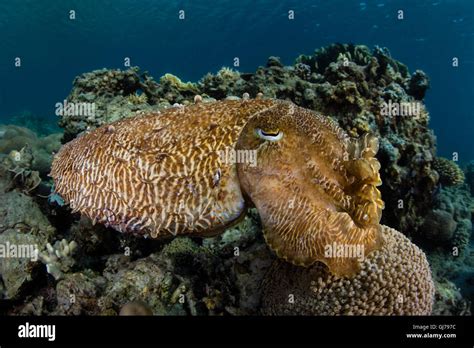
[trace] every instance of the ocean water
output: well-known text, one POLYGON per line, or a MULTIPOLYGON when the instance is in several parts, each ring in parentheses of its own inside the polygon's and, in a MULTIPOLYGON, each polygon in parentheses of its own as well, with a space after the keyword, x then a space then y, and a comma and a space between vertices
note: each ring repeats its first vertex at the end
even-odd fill
POLYGON ((253 72, 260 65, 264 65, 268 56, 279 56, 285 64, 291 64, 300 53, 311 54, 316 48, 336 42, 386 46, 394 57, 407 65, 412 73, 416 68, 425 71, 431 79, 431 87, 426 96, 426 103, 431 116, 431 125, 438 137, 438 154, 450 158, 453 152, 459 153, 460 163, 474 158, 472 98, 474 89, 474 27, 473 22, 474 2, 470 0, 333 0, 329 1, 311 0, 238 0, 201 0, 185 1, 143 0, 138 2, 131 0, 0 0, 0 122, 7 123, 9 118, 24 113, 37 117, 55 118, 54 105, 68 96, 74 76, 99 68, 123 68, 123 57, 131 57, 131 63, 149 71, 156 78, 168 72, 187 80, 195 81, 208 72, 214 72, 223 66, 232 66, 234 57, 240 57, 240 72, 253 72), (13 61, 18 56, 22 61, 22 68, 16 68, 13 61), (397 20, 397 10, 404 10, 404 20, 397 20), (76 11, 76 20, 69 20, 69 10, 76 11), (459 58, 459 67, 452 67, 453 56, 459 58), (178 20, 179 10, 185 10, 185 20, 178 20), (294 11, 294 20, 287 19, 289 10, 294 11))

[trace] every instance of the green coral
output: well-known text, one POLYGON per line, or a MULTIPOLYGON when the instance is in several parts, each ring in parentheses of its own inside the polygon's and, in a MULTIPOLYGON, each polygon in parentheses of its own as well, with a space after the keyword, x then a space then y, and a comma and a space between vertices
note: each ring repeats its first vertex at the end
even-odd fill
POLYGON ((199 92, 195 84, 191 82, 182 82, 181 79, 174 75, 168 73, 166 74, 160 78, 159 83, 163 85, 166 85, 172 88, 176 89, 181 92, 186 92, 190 91, 197 94, 199 92))

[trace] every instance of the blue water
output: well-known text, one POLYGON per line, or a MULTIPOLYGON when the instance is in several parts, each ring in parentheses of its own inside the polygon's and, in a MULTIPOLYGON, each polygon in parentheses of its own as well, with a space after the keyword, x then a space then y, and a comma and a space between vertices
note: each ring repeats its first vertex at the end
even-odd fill
POLYGON ((208 72, 214 72, 223 66, 232 66, 234 56, 240 58, 240 71, 253 71, 271 55, 280 56, 284 63, 291 64, 300 53, 312 53, 314 49, 335 42, 347 42, 388 47, 395 58, 407 64, 410 70, 422 69, 431 77, 431 87, 425 99, 431 115, 431 124, 437 135, 439 155, 451 157, 452 152, 458 152, 462 162, 474 158, 474 149, 471 138, 474 132, 474 116, 472 111, 474 68, 473 46, 474 34, 473 18, 474 1, 470 0, 391 0, 334 0, 330 1, 302 0, 237 0, 199 0, 177 1, 155 0, 0 0, 0 120, 5 122, 11 117, 25 111, 54 118, 54 104, 68 96, 74 76, 98 68, 122 68, 124 57, 130 57, 132 64, 147 70, 156 78, 169 71, 185 80, 196 80, 208 72), (22 57, 22 68, 14 68, 14 57, 22 57), (405 19, 401 21, 396 18, 398 9, 404 10, 405 19), (186 20, 178 20, 178 12, 182 8, 185 12, 186 20), (459 57, 459 67, 452 68, 452 57, 459 57), (289 9, 295 11, 295 19, 291 21, 287 18, 289 9), (69 20, 69 10, 76 10, 76 20, 69 20))

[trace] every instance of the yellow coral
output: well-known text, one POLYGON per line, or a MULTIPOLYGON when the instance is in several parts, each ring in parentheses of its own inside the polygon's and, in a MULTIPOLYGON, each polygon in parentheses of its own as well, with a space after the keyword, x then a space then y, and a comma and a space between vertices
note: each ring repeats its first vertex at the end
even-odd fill
POLYGON ((239 72, 227 67, 223 67, 218 71, 217 76, 218 76, 223 79, 237 80, 240 76, 239 72))
POLYGON ((160 83, 166 85, 166 84, 171 86, 179 90, 180 91, 192 91, 198 93, 198 91, 195 84, 191 82, 187 82, 185 83, 181 81, 181 79, 174 75, 168 73, 166 74, 160 78, 160 83))
POLYGON ((436 157, 433 161, 433 167, 438 173, 440 178, 439 179, 440 183, 447 186, 451 186, 458 185, 463 183, 465 179, 464 174, 461 168, 454 162, 445 158, 440 157, 436 157))
POLYGON ((148 99, 146 95, 147 94, 141 93, 143 94, 138 94, 136 91, 134 94, 130 94, 127 99, 130 104, 136 104, 134 105, 147 103, 148 99))

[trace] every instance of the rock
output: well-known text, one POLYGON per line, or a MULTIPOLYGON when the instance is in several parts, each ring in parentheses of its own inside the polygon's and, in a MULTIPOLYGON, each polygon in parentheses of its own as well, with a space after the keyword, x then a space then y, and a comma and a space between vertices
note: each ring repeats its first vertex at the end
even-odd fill
POLYGON ((58 282, 56 286, 57 306, 55 310, 52 314, 59 315, 97 315, 101 314, 101 309, 98 297, 105 285, 105 280, 104 278, 89 270, 85 270, 79 273, 70 273, 65 275, 63 279, 58 282))

